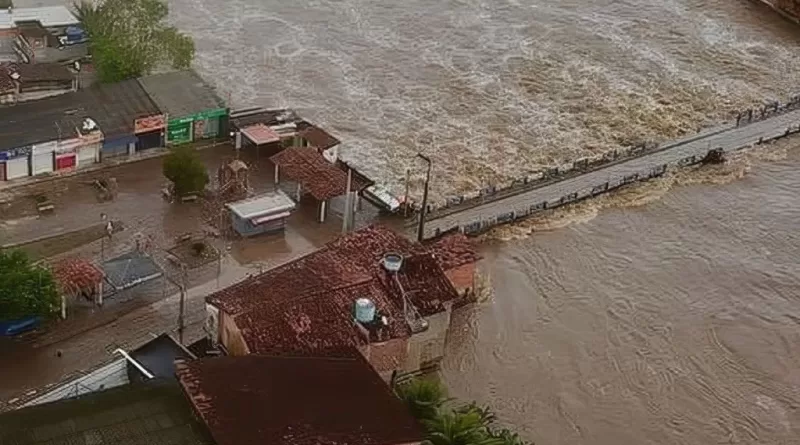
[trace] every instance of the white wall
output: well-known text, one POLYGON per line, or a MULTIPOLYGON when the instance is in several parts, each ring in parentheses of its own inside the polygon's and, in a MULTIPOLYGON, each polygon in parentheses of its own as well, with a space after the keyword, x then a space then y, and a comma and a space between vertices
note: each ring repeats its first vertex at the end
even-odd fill
POLYGON ((64 399, 93 392, 116 387, 128 384, 129 380, 127 370, 127 359, 121 358, 86 374, 59 385, 51 389, 46 390, 40 395, 22 405, 24 407, 37 405, 64 399))

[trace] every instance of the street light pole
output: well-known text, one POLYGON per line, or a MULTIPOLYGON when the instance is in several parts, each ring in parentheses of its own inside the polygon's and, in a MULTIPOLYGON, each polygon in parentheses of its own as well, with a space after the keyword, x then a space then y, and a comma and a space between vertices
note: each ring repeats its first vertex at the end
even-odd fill
POLYGON ((427 163, 427 169, 426 178, 424 186, 423 198, 422 203, 422 208, 420 212, 417 237, 419 242, 422 242, 424 238, 424 228, 425 218, 427 210, 427 204, 432 162, 428 157, 418 152, 417 156, 422 159, 427 163))

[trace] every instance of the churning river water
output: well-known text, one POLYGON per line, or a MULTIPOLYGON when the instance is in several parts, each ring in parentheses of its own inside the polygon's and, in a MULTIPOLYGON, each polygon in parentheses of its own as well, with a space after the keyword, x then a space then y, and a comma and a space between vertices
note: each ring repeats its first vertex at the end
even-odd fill
MULTIPOLYGON (((748 0, 313 0, 294 2, 273 0, 170 0, 176 24, 193 35, 198 47, 197 68, 237 105, 291 106, 344 139, 343 155, 371 176, 401 191, 406 169, 423 170, 412 158, 421 149, 434 160, 434 196, 466 192, 537 168, 638 141, 668 139, 731 117, 735 110, 800 90, 800 30, 748 0)), ((741 159, 726 171, 681 174, 537 221, 498 230, 485 245, 485 264, 495 289, 494 298, 460 319, 463 330, 453 335, 443 374, 454 396, 489 403, 503 420, 540 445, 800 443, 800 313, 797 220, 800 158, 790 152, 784 160, 741 159), (751 162, 752 173, 727 185, 713 184, 740 177, 751 162)))
POLYGON ((278 0, 169 0, 175 23, 194 37, 198 49, 195 65, 236 106, 258 105, 294 107, 344 140, 343 156, 370 176, 402 194, 406 168, 413 169, 412 187, 420 182, 423 166, 412 159, 421 150, 434 159, 433 199, 474 190, 526 174, 546 164, 556 164, 626 144, 671 138, 731 117, 734 111, 771 97, 782 99, 800 86, 800 30, 765 7, 743 0, 306 0, 290 2, 278 0))

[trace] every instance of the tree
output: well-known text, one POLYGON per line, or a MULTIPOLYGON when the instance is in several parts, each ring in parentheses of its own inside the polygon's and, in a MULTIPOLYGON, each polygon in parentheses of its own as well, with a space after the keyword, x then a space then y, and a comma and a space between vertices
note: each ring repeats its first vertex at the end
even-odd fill
POLYGON ((181 196, 202 191, 209 180, 205 166, 196 155, 196 152, 190 148, 185 146, 174 148, 171 152, 164 160, 163 165, 163 175, 173 183, 175 194, 181 196))
POLYGON ((162 0, 105 0, 97 4, 89 0, 83 0, 73 4, 74 12, 89 36, 94 65, 101 82, 114 82, 149 74, 154 68, 166 64, 178 69, 188 68, 193 60, 195 49, 192 39, 166 23, 169 10, 167 4, 162 0))
POLYGON ((55 281, 51 272, 46 268, 33 264, 25 253, 19 250, 0 251, 0 304, 0 320, 11 320, 35 315, 46 316, 52 316, 59 306, 59 297, 55 281))
POLYGON ((414 417, 420 420, 434 420, 439 415, 439 410, 444 404, 448 400, 446 390, 439 381, 431 379, 415 379, 397 387, 395 391, 398 397, 405 402, 411 411, 414 417))

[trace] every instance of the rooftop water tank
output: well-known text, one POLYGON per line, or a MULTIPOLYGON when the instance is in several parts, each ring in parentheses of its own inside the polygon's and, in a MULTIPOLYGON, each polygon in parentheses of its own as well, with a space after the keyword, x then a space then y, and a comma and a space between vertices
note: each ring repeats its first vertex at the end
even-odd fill
POLYGON ((375 320, 376 310, 376 306, 370 299, 366 298, 360 298, 355 301, 355 317, 358 322, 363 323, 370 323, 375 320))
POLYGON ((401 269, 403 261, 402 255, 395 253, 387 253, 383 258, 383 265, 386 270, 390 272, 397 272, 401 269))

